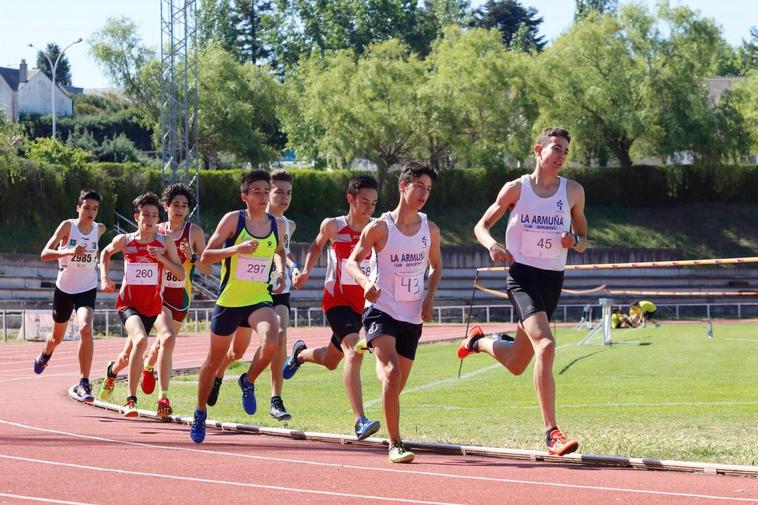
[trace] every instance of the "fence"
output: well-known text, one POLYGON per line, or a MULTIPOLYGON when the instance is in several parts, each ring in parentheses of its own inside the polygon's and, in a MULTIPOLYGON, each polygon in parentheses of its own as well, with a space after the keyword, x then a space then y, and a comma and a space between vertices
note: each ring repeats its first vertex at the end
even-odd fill
MULTIPOLYGON (((758 302, 733 303, 698 303, 658 304, 657 319, 670 320, 737 319, 758 318, 758 302)), ((439 306, 434 309, 434 323, 454 323, 465 324, 470 312, 472 322, 488 323, 493 322, 515 322, 515 315, 512 308, 509 304, 475 305, 439 306)), ((23 303, 15 303, 18 307, 8 308, 4 301, 0 316, 2 339, 7 342, 9 338, 17 338, 23 330, 26 309, 23 303)), ((96 309, 93 324, 94 334, 124 336, 123 327, 115 309, 96 309)), ((290 313, 290 327, 327 325, 321 307, 292 307, 290 313)), ((191 308, 184 323, 184 331, 195 332, 208 331, 213 308, 214 307, 191 308)), ((577 322, 582 319, 588 304, 567 304, 558 306, 553 319, 558 322, 577 322)), ((596 304, 589 304, 595 314, 600 315, 600 306, 596 304)))

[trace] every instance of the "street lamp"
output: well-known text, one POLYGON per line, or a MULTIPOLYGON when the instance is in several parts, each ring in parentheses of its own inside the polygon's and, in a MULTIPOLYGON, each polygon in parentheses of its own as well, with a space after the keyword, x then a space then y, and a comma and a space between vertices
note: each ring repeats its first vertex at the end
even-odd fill
POLYGON ((56 69, 60 59, 67 49, 74 45, 83 41, 81 37, 67 46, 61 51, 59 53, 54 63, 52 61, 46 51, 41 50, 30 43, 27 46, 38 50, 42 54, 44 55, 48 62, 51 70, 51 78, 52 82, 51 91, 52 119, 52 138, 56 139, 56 119, 55 96, 56 69))

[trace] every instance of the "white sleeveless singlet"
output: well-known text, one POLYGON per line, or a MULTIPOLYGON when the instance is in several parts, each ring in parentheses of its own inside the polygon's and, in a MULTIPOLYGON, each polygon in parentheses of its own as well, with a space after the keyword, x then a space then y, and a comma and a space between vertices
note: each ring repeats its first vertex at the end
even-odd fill
MULTIPOLYGON (((284 226, 285 224, 285 230, 283 239, 283 243, 285 251, 285 259, 290 253, 290 243, 291 239, 290 226, 290 222, 287 218, 283 216, 284 226)), ((291 278, 292 274, 292 270, 290 267, 286 267, 285 280, 285 287, 279 294, 286 294, 291 292, 292 282, 291 278)), ((274 261, 269 281, 272 291, 276 289, 277 272, 275 268, 276 263, 274 261)))
POLYGON ((566 264, 568 249, 562 247, 560 242, 562 233, 571 231, 571 216, 566 187, 568 181, 563 177, 559 177, 559 188, 552 196, 543 198, 535 194, 528 173, 520 178, 521 185, 520 196, 510 213, 505 238, 506 247, 513 257, 515 262, 546 270, 563 271, 566 264))
POLYGON ((59 290, 69 294, 78 294, 97 288, 98 279, 96 268, 98 260, 99 225, 94 222, 90 233, 86 235, 79 230, 76 219, 69 219, 70 230, 67 244, 58 249, 72 249, 81 244, 85 245, 86 251, 82 256, 68 256, 58 259, 59 269, 56 282, 56 286, 59 290))
POLYGON ((426 214, 420 213, 421 223, 417 232, 412 236, 406 236, 399 231, 389 212, 382 214, 388 228, 388 238, 384 248, 372 256, 371 271, 371 280, 382 289, 379 298, 374 304, 367 302, 367 306, 372 306, 386 313, 396 320, 416 324, 423 323, 421 313, 425 290, 424 284, 429 264, 429 253, 431 237, 426 214))

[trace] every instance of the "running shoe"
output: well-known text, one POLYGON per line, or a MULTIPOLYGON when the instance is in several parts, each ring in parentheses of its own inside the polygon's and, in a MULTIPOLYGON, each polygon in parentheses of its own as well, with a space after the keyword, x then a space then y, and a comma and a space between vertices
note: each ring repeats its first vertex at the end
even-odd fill
POLYGON ((548 453, 551 455, 555 455, 562 456, 574 452, 578 449, 579 443, 573 440, 568 440, 562 432, 557 428, 555 428, 550 431, 546 442, 548 453))
POLYGON ((293 377, 302 364, 298 362, 298 354, 307 348, 305 343, 301 340, 297 340, 293 345, 292 352, 288 358, 285 362, 284 366, 282 371, 284 379, 289 379, 293 377))
POLYGON ((47 366, 49 361, 49 357, 45 359, 44 350, 34 361, 34 371, 36 374, 40 374, 44 371, 47 366))
POLYGON ((151 395, 155 388, 156 381, 154 369, 143 368, 142 374, 141 385, 141 390, 147 395, 151 395))
POLYGON ((400 441, 394 441, 391 445, 389 449, 389 461, 393 463, 409 463, 413 461, 415 457, 414 453, 405 449, 404 444, 400 441))
POLYGON ((204 441, 206 429, 205 423, 207 415, 207 412, 196 409, 191 427, 190 434, 192 440, 196 443, 201 443, 204 441))
POLYGON ((379 430, 381 425, 378 420, 370 420, 363 416, 356 421, 355 426, 355 433, 358 440, 363 440, 374 434, 379 430))
POLYGON ((115 364, 115 361, 110 361, 107 366, 106 371, 106 375, 102 382, 100 387, 99 396, 101 400, 108 401, 115 386, 115 382, 116 376, 112 372, 112 368, 115 364))
POLYGON ((206 403, 210 406, 214 406, 217 402, 220 390, 223 380, 223 378, 214 378, 213 386, 210 392, 206 403))
POLYGON ((511 336, 506 333, 495 333, 491 336, 497 340, 508 342, 514 342, 515 338, 511 336))
POLYGON ((238 380, 238 383, 242 392, 242 400, 243 408, 248 415, 254 415, 257 409, 255 395, 255 388, 254 384, 249 383, 247 379, 247 373, 243 373, 238 380))
POLYGON ((473 353, 479 352, 473 348, 474 343, 485 336, 480 326, 477 325, 470 328, 467 337, 458 345, 457 354, 458 358, 462 359, 473 353))
POLYGON ((94 400, 89 382, 81 382, 76 386, 75 392, 79 400, 86 403, 92 403, 94 400))
POLYGON ((289 420, 293 417, 287 412, 282 399, 279 395, 271 397, 270 410, 270 415, 278 421, 284 421, 289 420))
POLYGON ((132 397, 128 397, 126 402, 123 408, 123 413, 125 417, 138 417, 139 415, 136 405, 136 398, 132 397))
POLYGON ((157 415, 161 418, 165 420, 170 416, 173 412, 170 401, 164 394, 160 399, 157 404, 157 415))
POLYGON ((369 350, 368 344, 365 338, 360 338, 356 344, 354 349, 356 353, 361 354, 365 353, 365 351, 369 350))

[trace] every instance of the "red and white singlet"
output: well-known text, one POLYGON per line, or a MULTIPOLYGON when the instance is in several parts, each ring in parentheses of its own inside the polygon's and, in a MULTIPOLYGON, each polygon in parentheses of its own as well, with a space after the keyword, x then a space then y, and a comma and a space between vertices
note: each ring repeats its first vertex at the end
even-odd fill
MULTIPOLYGON (((365 302, 364 289, 350 276, 345 267, 346 262, 359 240, 361 232, 354 230, 349 226, 346 216, 335 217, 338 230, 327 252, 327 266, 322 304, 324 312, 336 306, 349 306, 355 312, 361 315, 365 302)), ((370 272, 370 258, 360 263, 360 268, 367 277, 370 272)))
POLYGON ((150 317, 159 315, 162 310, 163 264, 148 254, 148 246, 165 247, 166 236, 160 233, 149 243, 139 243, 135 238, 135 233, 126 235, 126 245, 123 250, 124 260, 124 278, 118 295, 116 307, 117 311, 127 308, 135 309, 144 316, 150 317))

